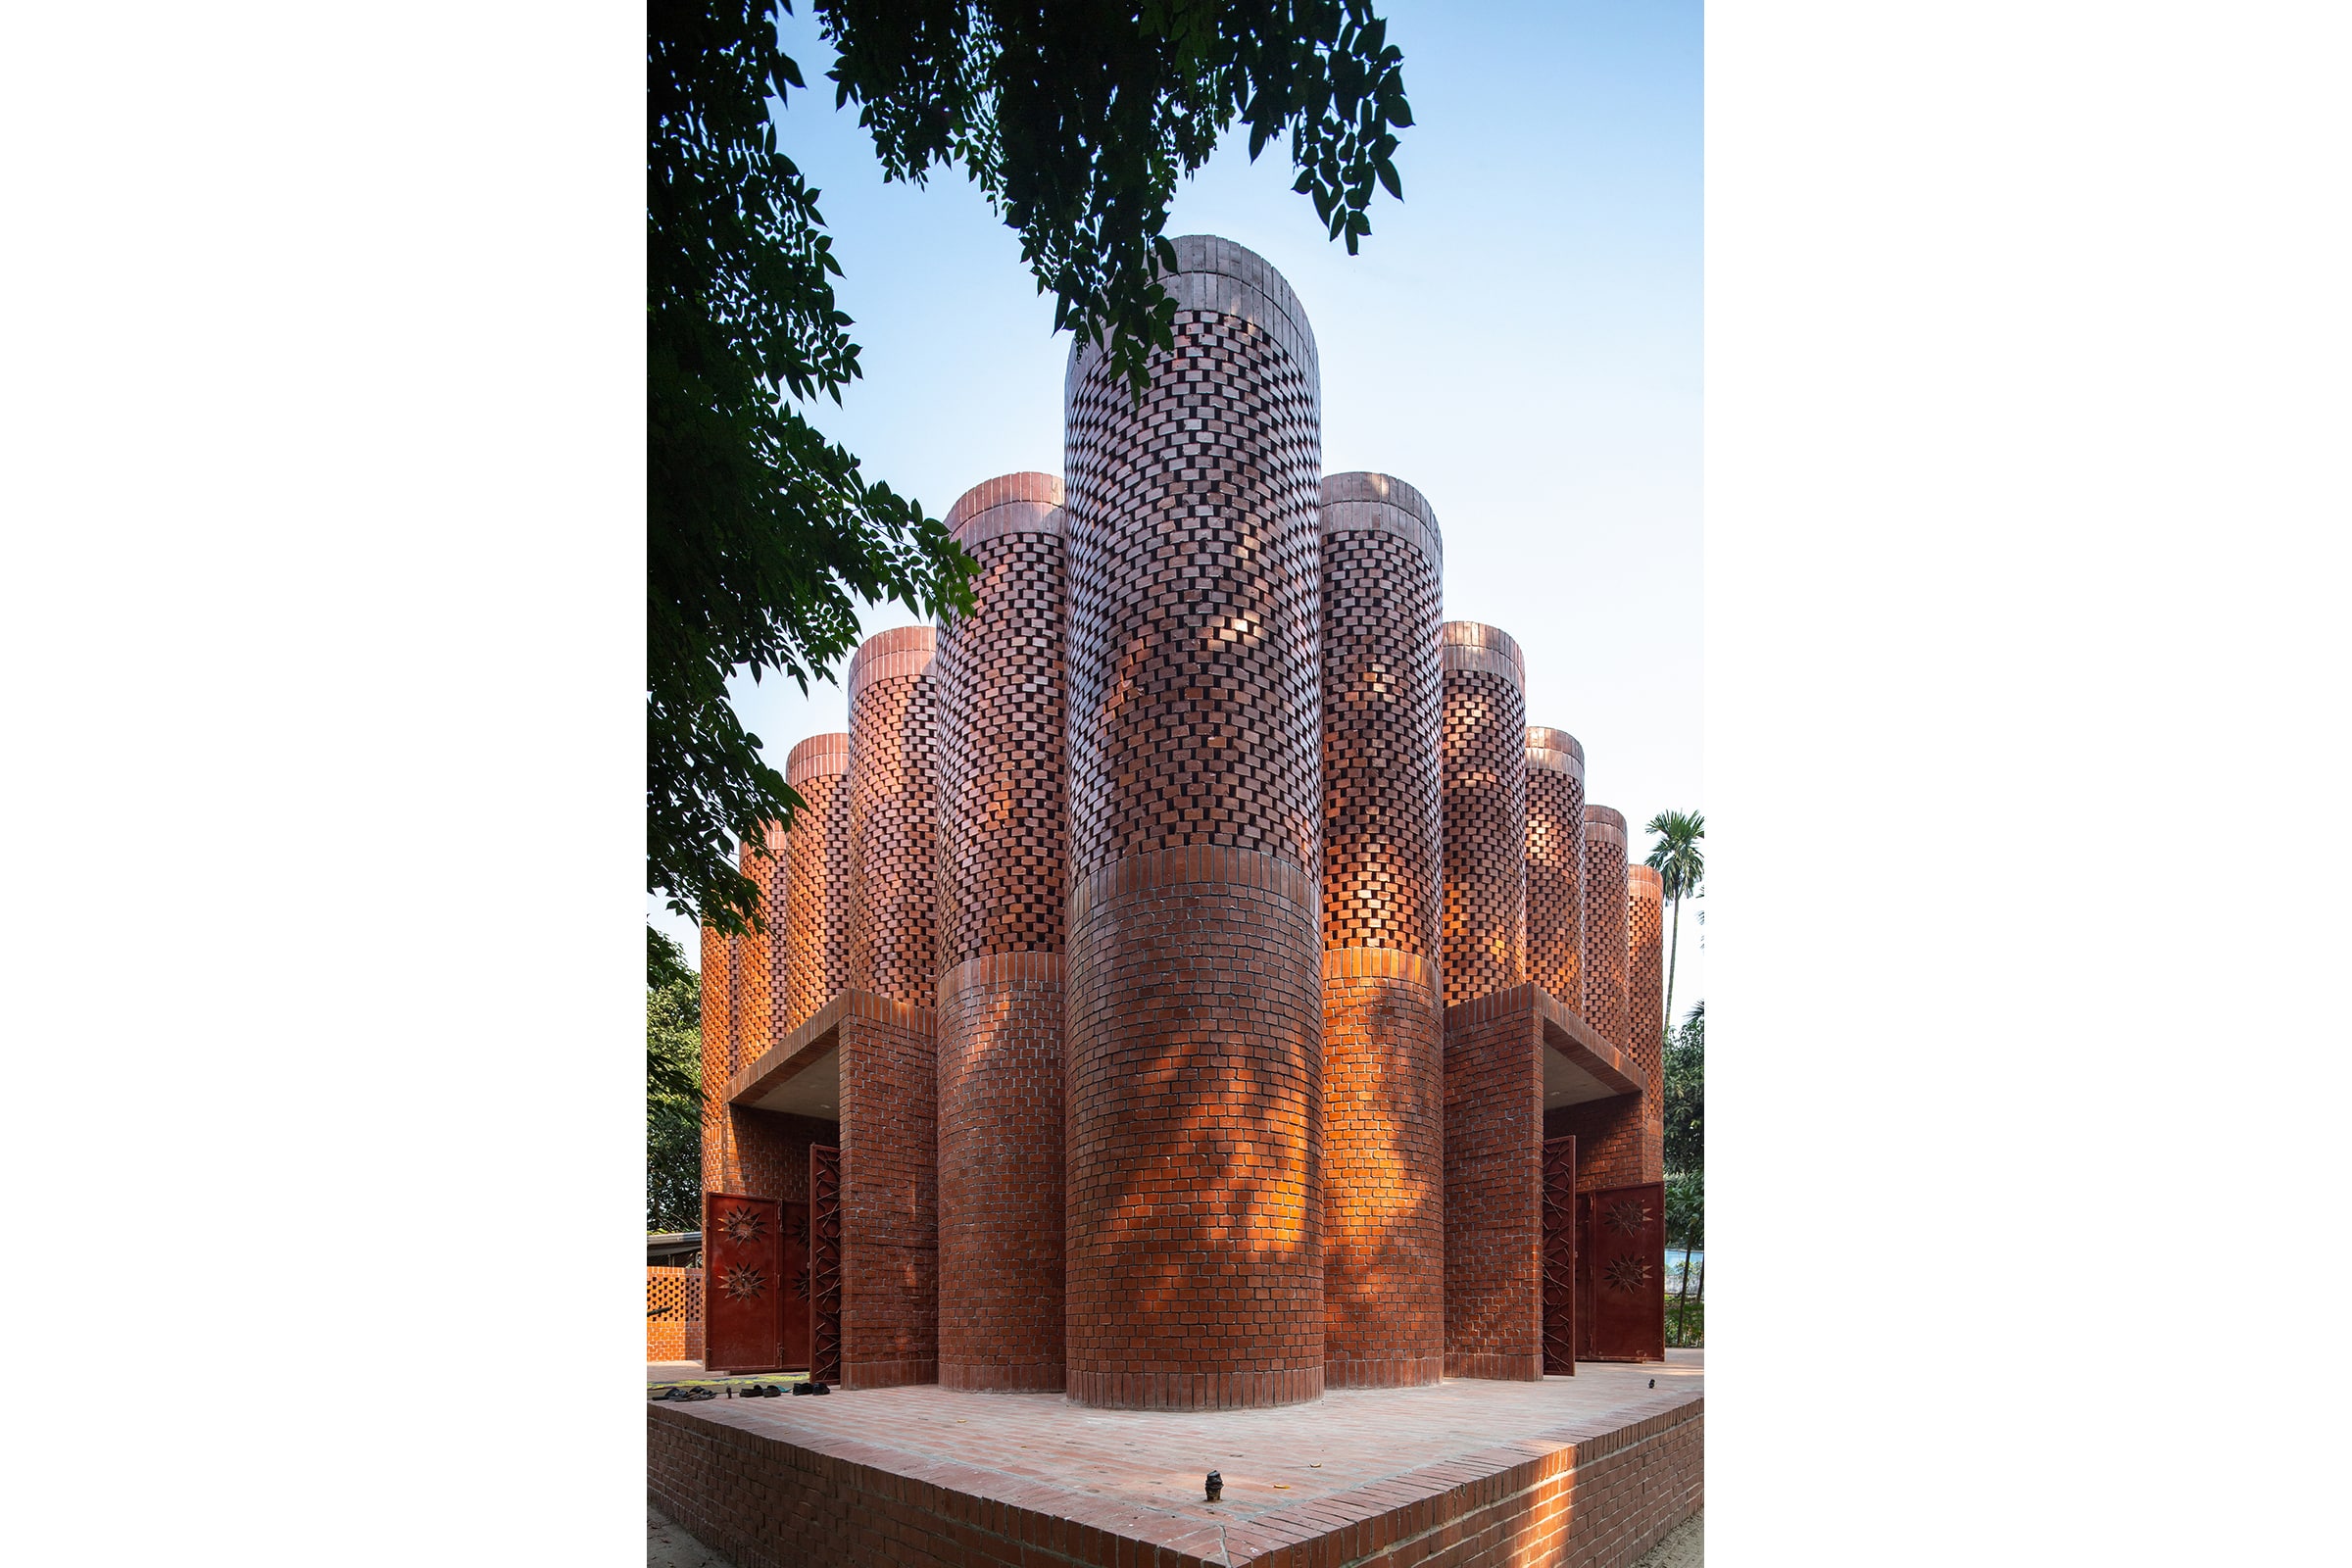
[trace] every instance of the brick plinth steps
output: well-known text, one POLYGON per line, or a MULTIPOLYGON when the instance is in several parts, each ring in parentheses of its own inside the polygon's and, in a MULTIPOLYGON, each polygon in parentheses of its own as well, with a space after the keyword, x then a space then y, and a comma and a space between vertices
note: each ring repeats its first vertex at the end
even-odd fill
POLYGON ((1665 1363, 1581 1365, 1577 1376, 1515 1384, 1454 1379, 1415 1388, 1333 1390, 1311 1403, 1197 1412, 1088 1409, 1053 1393, 977 1393, 920 1385, 800 1398, 649 1404, 649 1492, 654 1504, 741 1568, 806 1564, 1142 1565, 1146 1568, 1329 1568, 1537 1564, 1625 1568, 1701 1504, 1702 1351, 1671 1350, 1665 1363), (1224 1476, 1222 1502, 1204 1502, 1201 1478, 1213 1467, 1224 1476))

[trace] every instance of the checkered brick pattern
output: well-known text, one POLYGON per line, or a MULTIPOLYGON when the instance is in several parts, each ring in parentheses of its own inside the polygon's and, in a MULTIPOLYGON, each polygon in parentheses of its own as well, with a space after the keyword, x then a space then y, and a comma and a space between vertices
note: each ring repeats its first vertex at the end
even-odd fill
POLYGON ((1063 812, 1064 724, 1063 633, 1065 583, 1060 481, 1049 474, 1021 473, 991 480, 963 496, 949 513, 948 527, 980 564, 973 613, 939 633, 934 674, 939 716, 939 967, 943 972, 985 954, 1060 951, 1065 856, 1063 812))
POLYGON ((1584 811, 1585 872, 1582 1011, 1585 1020, 1605 1039, 1625 1052, 1633 1049, 1627 1025, 1627 930, 1628 872, 1626 821, 1620 812, 1604 806, 1587 805, 1584 811))
POLYGON ((1641 1067, 1645 1086, 1642 1109, 1642 1182, 1664 1180, 1662 1078, 1664 973, 1662 881, 1656 869, 1639 864, 1629 867, 1628 931, 1628 1001, 1630 1053, 1641 1067))
POLYGON ((1179 238, 1174 350, 1153 353, 1141 406, 1089 344, 1074 352, 1066 387, 1070 907, 1066 908, 1067 1391, 1082 1404, 1199 1407, 1280 1403, 1320 1395, 1324 1363, 1320 1177, 1322 737, 1319 640, 1320 394, 1311 337, 1287 286, 1260 259, 1222 241, 1179 238))
POLYGON ((720 1182, 727 1167, 725 1087, 739 1066, 734 1019, 736 939, 705 924, 700 931, 700 988, 702 1117, 702 1182, 705 1191, 728 1191, 720 1182))
POLYGON ((1407 526, 1435 541, 1437 521, 1418 493, 1385 475, 1346 474, 1326 478, 1322 530, 1324 859, 1324 935, 1327 948, 1388 948, 1435 958, 1440 953, 1443 829, 1440 764, 1442 692, 1437 642, 1442 594, 1438 557, 1402 531, 1407 526), (1358 499, 1371 480, 1397 497, 1396 501, 1358 499))
POLYGON ((1439 760, 1442 687, 1438 662, 1442 557, 1435 514, 1415 489, 1387 475, 1348 472, 1324 478, 1322 515, 1324 738, 1324 1006, 1323 1217, 1326 1387, 1385 1387, 1436 1382, 1444 1367, 1443 1033, 1437 991, 1443 843, 1439 760))
POLYGON ((847 680, 851 724, 849 784, 851 897, 848 977, 849 986, 927 1008, 933 1004, 937 875, 934 632, 930 626, 908 626, 879 633, 863 642, 852 660, 847 680))
POLYGON ((796 1029, 847 985, 851 915, 846 785, 850 736, 842 731, 806 738, 790 751, 786 780, 804 799, 789 839, 784 934, 785 1009, 777 1037, 796 1029))
POLYGON ((1563 730, 1532 726, 1526 731, 1528 979, 1576 1007, 1582 1001, 1584 757, 1580 742, 1563 730))
POLYGON ((939 1379, 948 1388, 1060 1391, 1064 1384, 1062 1032, 1064 606, 1066 593, 1061 481, 1048 474, 1019 473, 989 480, 961 497, 946 517, 951 532, 981 563, 973 614, 941 633, 935 668, 940 708, 940 967, 938 1028, 939 1379))
POLYGON ((755 1059, 789 1029, 780 1015, 786 1010, 784 980, 787 941, 786 904, 789 888, 787 836, 771 821, 739 846, 739 868, 758 888, 759 922, 738 938, 735 951, 735 988, 736 1065, 755 1059))
POLYGON ((1503 631, 1475 622, 1447 621, 1442 627, 1443 718, 1441 748, 1444 829, 1443 973, 1447 1006, 1525 983, 1527 950, 1526 793, 1524 673, 1518 647, 1503 631))

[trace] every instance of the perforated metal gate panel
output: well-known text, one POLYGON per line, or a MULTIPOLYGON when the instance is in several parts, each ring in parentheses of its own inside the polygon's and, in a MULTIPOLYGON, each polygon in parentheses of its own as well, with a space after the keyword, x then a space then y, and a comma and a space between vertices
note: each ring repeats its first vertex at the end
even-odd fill
POLYGON ((1576 1141, 1572 1136, 1545 1140, 1543 1147, 1543 1268, 1542 1344, 1544 1373, 1574 1375, 1576 1347, 1575 1321, 1576 1276, 1575 1169, 1576 1141))
POLYGON ((762 1371, 779 1368, 784 1305, 791 1289, 786 1271, 781 1204, 774 1200, 707 1193, 704 1198, 704 1241, 706 1260, 705 1365, 709 1370, 762 1371))

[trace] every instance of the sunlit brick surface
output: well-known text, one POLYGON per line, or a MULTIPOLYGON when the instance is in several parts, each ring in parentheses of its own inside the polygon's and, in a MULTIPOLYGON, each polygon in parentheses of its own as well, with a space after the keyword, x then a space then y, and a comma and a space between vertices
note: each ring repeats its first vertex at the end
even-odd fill
POLYGON ((834 1398, 649 1403, 648 1491, 662 1511, 738 1563, 957 1565, 961 1568, 1091 1568, 1150 1564, 1164 1568, 1628 1568, 1702 1502, 1703 1353, 1675 1349, 1660 1363, 1581 1366, 1579 1375, 1513 1384, 1450 1381, 1429 1388, 1336 1391, 1310 1406, 1181 1413, 1075 1409, 1053 1394, 990 1395, 912 1387, 834 1398), (1200 1478, 1212 1467, 1225 1479, 1221 1502, 1204 1502, 1200 1478))
POLYGON ((1437 1381, 1444 1358, 1443 1030, 1437 992, 1442 900, 1442 823, 1439 774, 1441 544, 1435 513, 1413 487, 1380 473, 1345 473, 1324 478, 1321 514, 1324 715, 1323 1217, 1326 1387, 1396 1386, 1437 1381))
POLYGON ((934 670, 940 713, 938 1037, 939 1381, 952 1388, 1060 1390, 1064 1383, 1062 1035, 1064 597, 1062 484, 1053 475, 1020 473, 990 480, 961 497, 946 517, 951 532, 980 563, 973 613, 941 633, 934 670))
POLYGON ((1449 1376, 1524 1380, 1542 1378, 1542 1172, 1543 1103, 1542 1026, 1531 987, 1520 986, 1450 1006, 1445 1017, 1446 1370, 1449 1376))
POLYGON ((1642 1173, 1638 1181, 1663 1180, 1663 1132, 1662 1072, 1664 956, 1663 945, 1663 895, 1660 874, 1646 864, 1629 867, 1628 929, 1628 1002, 1630 1052, 1642 1068, 1645 1085, 1642 1112, 1642 1173))
POLYGON ((779 1016, 785 1009, 783 983, 786 953, 786 902, 789 890, 786 838, 772 822, 739 846, 739 868, 758 888, 759 922, 736 939, 734 1013, 737 1062, 754 1059, 786 1031, 779 1016))
POLYGON ((1627 1024, 1627 931, 1628 870, 1626 822, 1621 813, 1606 806, 1589 805, 1584 808, 1585 871, 1582 1011, 1587 1023, 1621 1050, 1633 1049, 1627 1024))
POLYGON ((1450 620, 1442 626, 1440 650, 1443 676, 1444 951, 1445 1002, 1449 1006, 1520 984, 1527 979, 1527 814, 1523 660, 1515 642, 1496 627, 1450 620))
POLYGON ((934 1004, 936 905, 936 768, 932 627, 914 625, 878 633, 861 644, 849 665, 851 916, 848 972, 849 986, 925 1007, 934 1004))
POLYGON ((1142 405, 1090 345, 1073 352, 1066 386, 1069 906, 1066 910, 1067 1390, 1082 1404, 1190 1407, 1250 1405, 1315 1397, 1324 1361, 1320 1171, 1322 727, 1318 637, 1320 452, 1318 371, 1306 319, 1287 285, 1260 258, 1219 239, 1176 239, 1174 351, 1154 353, 1142 405))
POLYGON ((1581 961, 1584 860, 1583 831, 1584 757, 1580 742, 1563 730, 1533 726, 1526 731, 1528 979, 1581 1010, 1582 996, 1581 961))
POLYGON ((739 1066, 734 1022, 736 938, 721 933, 707 924, 700 931, 700 988, 702 1116, 702 1181, 705 1191, 727 1191, 722 1179, 729 1163, 727 1114, 723 1089, 739 1066))
POLYGON ((847 985, 850 931, 849 810, 845 792, 850 736, 844 731, 806 738, 791 749, 786 767, 787 782, 803 797, 804 805, 796 814, 787 857, 788 886, 784 923, 786 1006, 779 1033, 794 1030, 847 985))

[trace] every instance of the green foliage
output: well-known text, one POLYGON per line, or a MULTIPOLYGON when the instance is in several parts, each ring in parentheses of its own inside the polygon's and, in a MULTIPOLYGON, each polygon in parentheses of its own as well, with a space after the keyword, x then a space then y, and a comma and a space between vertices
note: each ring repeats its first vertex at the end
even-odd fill
POLYGON ((1693 1006, 1681 1029, 1667 1040, 1662 1067, 1665 1164, 1670 1171, 1703 1171, 1703 1092, 1704 1002, 1693 1006))
MULTIPOLYGON (((792 405, 841 393, 861 370, 830 279, 840 274, 814 192, 777 145, 768 102, 806 84, 774 33, 780 0, 653 0, 648 17, 648 886, 680 914, 734 932, 758 921, 756 888, 731 860, 732 844, 801 805, 725 699, 732 671, 826 679, 858 636, 855 601, 897 601, 929 617, 968 611, 974 564, 916 503, 872 480, 792 405)), ((1250 124, 1250 156, 1287 131, 1298 188, 1353 253, 1376 184, 1399 195, 1394 130, 1411 124, 1398 53, 1366 0, 1070 0, 1051 6, 935 0, 816 0, 815 16, 836 50, 836 105, 857 103, 889 178, 920 182, 933 165, 962 167, 1015 230, 1040 289, 1056 295, 1056 324, 1102 345, 1140 390, 1149 349, 1172 344, 1172 307, 1152 281, 1173 253, 1162 232, 1177 179, 1198 170, 1237 117, 1250 124)))
POLYGON ((1679 906, 1686 897, 1697 897, 1702 890, 1704 874, 1703 851, 1698 847, 1705 834, 1703 812, 1658 811, 1645 825, 1644 831, 1661 835, 1643 862, 1660 874, 1662 894, 1672 912, 1672 933, 1664 1001, 1666 1018, 1672 1019, 1676 972, 1679 961, 1679 906))
POLYGON ((1667 1343, 1670 1348, 1704 1348, 1704 1300, 1694 1284, 1688 1298, 1669 1296, 1665 1305, 1667 1343))
POLYGON ((686 965, 683 953, 673 941, 649 927, 647 991, 647 1231, 690 1231, 700 1225, 701 1175, 700 1164, 701 1048, 698 975, 686 965))
POLYGON ((1669 1172, 1665 1184, 1667 1243, 1670 1249, 1704 1249, 1703 1220, 1703 1174, 1695 1170, 1669 1172))

